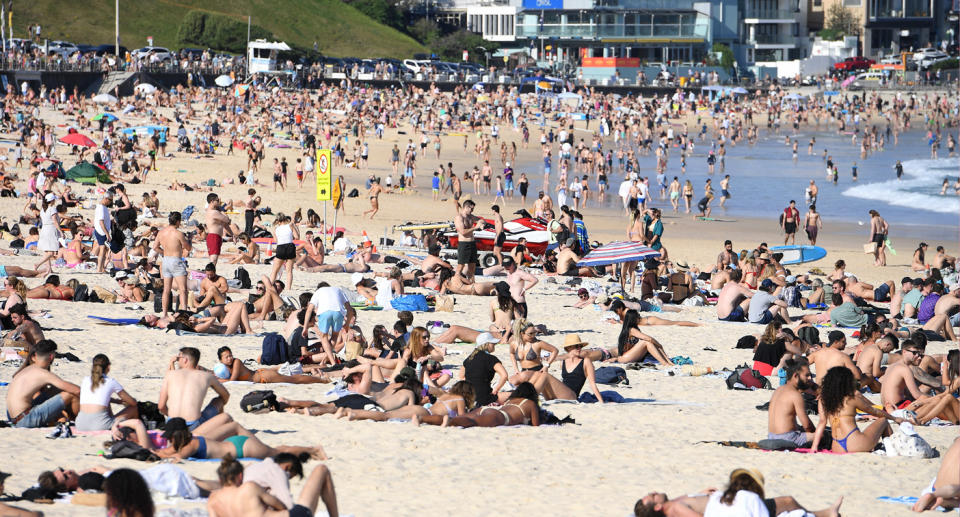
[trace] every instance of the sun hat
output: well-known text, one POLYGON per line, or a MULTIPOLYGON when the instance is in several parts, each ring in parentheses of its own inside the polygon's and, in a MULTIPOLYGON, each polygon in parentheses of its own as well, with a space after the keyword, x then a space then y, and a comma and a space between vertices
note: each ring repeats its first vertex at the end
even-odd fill
POLYGON ((588 343, 581 340, 578 334, 567 334, 564 339, 563 348, 566 349, 575 346, 584 346, 588 344, 588 343))
POLYGON ((476 341, 477 345, 484 345, 492 343, 498 343, 499 339, 495 337, 489 332, 483 332, 477 336, 476 341))
POLYGON ((364 280, 364 276, 361 272, 356 272, 351 275, 351 285, 355 286, 359 283, 364 280))
POLYGON ((760 254, 759 258, 763 260, 770 260, 771 258, 770 254, 768 252, 764 252, 760 254))
POLYGON ((750 477, 755 481, 763 488, 765 482, 764 477, 758 470, 754 469, 739 468, 730 473, 730 479, 731 482, 736 478, 743 474, 745 474, 750 477))
POLYGON ((45 201, 49 203, 57 199, 56 195, 54 193, 50 192, 45 195, 45 201))
POLYGON ((120 270, 114 276, 115 279, 119 280, 127 278, 128 274, 126 271, 120 270))

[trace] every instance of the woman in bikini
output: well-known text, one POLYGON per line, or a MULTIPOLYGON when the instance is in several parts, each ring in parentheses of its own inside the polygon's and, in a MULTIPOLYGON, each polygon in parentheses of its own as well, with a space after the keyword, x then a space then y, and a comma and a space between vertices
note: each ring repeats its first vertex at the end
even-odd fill
POLYGON ((510 338, 514 321, 516 317, 516 306, 508 289, 498 292, 496 299, 491 301, 489 305, 489 316, 491 321, 490 332, 506 341, 510 338))
POLYGON ((758 269, 755 257, 750 255, 745 258, 741 259, 740 262, 742 269, 742 278, 741 283, 750 289, 756 290, 758 286, 758 269))
POLYGON ((537 339, 538 330, 535 325, 525 319, 520 319, 515 322, 513 330, 513 337, 510 342, 510 350, 509 354, 514 368, 515 374, 508 379, 514 386, 530 380, 536 372, 549 370, 549 368, 556 359, 558 352, 557 348, 543 341, 537 339), (546 351, 550 354, 545 366, 541 359, 542 351, 546 351))
POLYGON ((275 447, 268 446, 247 430, 238 426, 238 434, 226 437, 222 440, 192 434, 182 418, 171 418, 166 424, 163 436, 169 440, 169 446, 153 451, 160 457, 164 459, 170 458, 180 460, 191 458, 197 459, 220 458, 231 456, 238 458, 263 458, 272 457, 280 453, 290 453, 296 456, 305 453, 314 459, 327 459, 322 447, 279 446, 275 447))
POLYGON ((347 418, 352 421, 357 420, 363 420, 386 421, 392 419, 412 419, 415 415, 420 418, 433 415, 441 417, 445 415, 451 418, 465 415, 468 408, 472 408, 474 401, 474 394, 472 385, 465 381, 458 381, 448 392, 441 395, 430 405, 409 405, 390 411, 374 411, 346 408, 339 408, 335 414, 339 418, 347 418))
POLYGON ((29 290, 26 298, 35 299, 72 300, 75 290, 79 283, 76 279, 72 279, 65 285, 60 285, 60 280, 58 275, 50 275, 45 280, 44 284, 29 290))
POLYGON ((871 452, 882 438, 891 435, 891 429, 888 420, 892 420, 899 424, 907 421, 891 415, 885 411, 876 409, 873 405, 858 389, 858 384, 851 371, 842 365, 829 369, 821 381, 819 401, 819 418, 811 451, 816 452, 828 421, 832 429, 833 442, 831 450, 838 453, 861 452, 871 452), (862 432, 856 424, 857 410, 878 418, 865 429, 862 432))
POLYGON ((21 304, 26 304, 27 294, 26 284, 16 276, 7 276, 4 282, 4 294, 6 294, 7 298, 2 308, 0 308, 0 329, 11 329, 15 327, 10 318, 10 309, 16 305, 21 304))
POLYGON ((496 294, 495 282, 481 282, 469 283, 460 273, 447 269, 443 269, 440 274, 438 293, 443 294, 451 293, 464 295, 487 296, 492 296, 496 294))
POLYGON ((414 425, 427 424, 432 425, 465 427, 493 427, 517 425, 525 425, 540 426, 539 396, 534 386, 529 382, 524 382, 517 386, 511 397, 500 407, 484 406, 476 409, 462 416, 451 417, 447 415, 435 415, 413 418, 414 425))
POLYGON ((644 362, 651 359, 656 360, 660 366, 669 366, 673 364, 661 345, 656 339, 641 332, 639 328, 641 318, 636 310, 627 310, 624 314, 621 332, 618 339, 618 346, 614 357, 609 360, 620 363, 644 362))
POLYGON ((441 386, 450 380, 450 376, 442 372, 439 367, 444 358, 444 349, 430 345, 430 333, 423 327, 416 327, 410 331, 410 339, 399 358, 394 359, 378 358, 372 361, 360 361, 369 362, 382 370, 388 370, 393 374, 388 374, 390 378, 396 377, 404 367, 415 368, 418 363, 423 366, 423 371, 429 376, 433 382, 441 386), (434 378, 433 373, 441 373, 434 378))
POLYGON ((368 192, 368 194, 371 206, 371 209, 363 212, 362 217, 366 217, 369 213, 371 221, 379 210, 379 196, 383 190, 380 184, 380 179, 375 177, 368 192))
POLYGON ((845 280, 846 278, 845 269, 846 265, 844 260, 837 260, 835 263, 835 269, 833 273, 828 277, 831 280, 845 280))
POLYGON ((240 249, 240 252, 228 262, 231 264, 258 264, 260 261, 260 246, 255 242, 245 233, 240 233, 237 238, 242 244, 245 249, 240 249))

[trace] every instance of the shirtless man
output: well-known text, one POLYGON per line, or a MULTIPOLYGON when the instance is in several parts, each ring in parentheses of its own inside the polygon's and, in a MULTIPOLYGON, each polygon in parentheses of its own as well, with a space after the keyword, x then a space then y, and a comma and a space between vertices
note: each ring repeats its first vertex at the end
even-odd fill
POLYGON ((216 273, 216 268, 213 262, 206 264, 204 269, 206 277, 201 281, 200 293, 193 301, 195 305, 193 311, 198 311, 203 309, 212 304, 223 305, 226 301, 225 296, 228 290, 228 285, 226 279, 216 273))
POLYGON ((247 190, 248 196, 244 204, 245 227, 244 232, 249 236, 253 236, 254 223, 256 214, 256 210, 260 202, 260 198, 256 194, 256 190, 252 188, 247 190))
POLYGON ((538 279, 531 274, 519 268, 512 257, 504 257, 503 264, 504 269, 507 273, 506 281, 510 287, 511 296, 516 304, 521 317, 528 318, 528 308, 525 299, 525 294, 538 283, 538 279))
POLYGON ((935 256, 932 260, 932 266, 941 269, 948 267, 956 267, 956 258, 945 253, 945 250, 943 246, 937 246, 935 256))
POLYGON ((716 264, 715 271, 722 271, 732 266, 734 268, 738 267, 738 255, 733 250, 732 240, 726 240, 724 243, 724 250, 718 255, 716 264))
POLYGON ((495 241, 493 249, 493 253, 497 261, 497 265, 502 266, 502 262, 501 251, 506 238, 504 231, 504 221, 500 213, 500 207, 494 204, 491 208, 494 214, 493 216, 494 224, 495 241))
POLYGON ((212 372, 198 368, 201 351, 192 347, 183 347, 176 356, 172 358, 167 372, 163 380, 158 401, 158 409, 169 419, 177 417, 183 418, 193 434, 200 434, 219 425, 219 421, 210 421, 222 412, 229 399, 229 393, 212 372), (212 399, 204 409, 200 410, 208 388, 213 390, 218 396, 212 399), (209 425, 203 425, 210 420, 209 425))
POLYGON ((329 382, 329 379, 324 376, 302 375, 282 375, 276 369, 264 368, 257 370, 251 370, 244 365, 242 361, 235 358, 230 348, 225 346, 218 349, 218 356, 220 363, 228 367, 229 377, 218 376, 224 380, 237 381, 251 381, 255 383, 283 383, 300 384, 323 383, 329 382))
POLYGON ((746 315, 753 292, 741 284, 742 273, 739 269, 729 270, 730 281, 724 285, 719 294, 717 304, 717 315, 719 320, 724 321, 742 322, 746 321, 746 315))
POLYGON ((169 225, 158 232, 153 248, 156 254, 162 254, 162 266, 161 271, 163 279, 162 310, 164 318, 168 315, 171 301, 171 289, 175 287, 179 294, 179 308, 186 308, 188 304, 188 294, 186 282, 187 268, 183 258, 184 252, 191 251, 191 245, 179 228, 181 221, 181 213, 174 211, 168 217, 169 225))
POLYGON ((453 270, 453 266, 447 261, 442 259, 439 255, 442 248, 440 244, 435 243, 429 247, 427 256, 423 260, 420 265, 420 270, 425 274, 435 273, 443 268, 453 270))
POLYGON ((235 236, 238 232, 233 229, 229 217, 220 211, 220 200, 216 193, 209 193, 206 198, 207 202, 206 214, 205 218, 207 234, 206 239, 207 248, 211 263, 216 265, 221 252, 224 230, 230 235, 235 236))
POLYGON ((846 276, 845 282, 846 284, 846 291, 853 295, 868 301, 887 302, 891 302, 891 296, 895 294, 895 285, 893 281, 889 280, 881 284, 875 288, 870 284, 859 282, 856 276, 846 276))
POLYGON ((473 201, 468 199, 460 206, 454 222, 458 236, 457 262, 456 271, 472 282, 474 277, 478 255, 476 243, 474 239, 474 232, 483 228, 483 220, 472 215, 475 205, 473 201))
POLYGON ((888 358, 887 364, 895 363, 899 359, 899 355, 892 357, 889 355, 897 348, 896 337, 889 335, 885 335, 871 344, 863 347, 856 359, 858 368, 864 376, 879 379, 883 374, 883 367, 884 365, 883 356, 888 354, 888 358))
POLYGON ((846 337, 841 331, 833 330, 828 335, 828 344, 815 350, 808 355, 808 360, 813 366, 817 374, 821 377, 833 367, 841 366, 851 371, 854 377, 862 386, 866 386, 875 392, 880 391, 881 385, 873 377, 863 376, 861 371, 853 362, 850 356, 842 351, 846 346, 846 337))
POLYGON ((911 366, 919 366, 924 356, 925 347, 909 339, 902 342, 902 352, 901 361, 888 367, 885 374, 881 379, 882 386, 881 393, 881 399, 884 409, 889 412, 911 406, 913 402, 929 398, 918 388, 911 366))
POLYGON ((49 371, 56 355, 57 344, 50 340, 42 340, 36 344, 29 359, 31 363, 15 374, 8 387, 6 398, 7 420, 11 426, 21 428, 37 428, 50 425, 65 417, 71 420, 79 411, 80 387, 74 384, 66 381, 49 371))
POLYGON ((803 358, 786 360, 784 367, 786 374, 786 383, 775 391, 770 400, 768 414, 768 439, 786 440, 792 442, 798 447, 806 447, 813 441, 816 428, 806 413, 805 403, 801 392, 814 387, 808 362, 803 358))
POLYGON ((11 322, 16 326, 11 332, 6 335, 6 339, 31 350, 41 341, 44 340, 44 335, 39 325, 27 315, 26 305, 22 303, 18 303, 9 309, 11 322))
POLYGON ((234 459, 223 460, 217 472, 222 488, 211 493, 207 505, 208 512, 211 517, 262 517, 271 516, 312 517, 317 509, 318 500, 322 498, 328 514, 332 517, 339 516, 333 483, 328 469, 322 465, 316 467, 307 479, 303 490, 294 506, 288 510, 281 500, 270 494, 261 486, 254 482, 243 482, 243 465, 234 459))
POLYGON ((592 277, 596 276, 593 269, 589 267, 578 267, 577 263, 582 259, 572 250, 575 243, 575 238, 568 238, 565 242, 561 244, 557 259, 557 274, 561 276, 584 277, 592 277))

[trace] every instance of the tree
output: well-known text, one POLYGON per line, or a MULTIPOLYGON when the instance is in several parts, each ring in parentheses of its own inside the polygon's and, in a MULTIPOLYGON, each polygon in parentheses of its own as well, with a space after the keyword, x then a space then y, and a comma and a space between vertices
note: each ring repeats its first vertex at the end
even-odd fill
POLYGON ((730 47, 722 43, 715 43, 712 48, 712 52, 721 52, 721 57, 719 63, 722 68, 728 69, 732 67, 735 60, 734 55, 730 47))
POLYGON ((462 51, 467 49, 470 53, 471 60, 480 63, 484 62, 484 55, 474 50, 477 46, 484 46, 488 51, 492 52, 498 48, 497 44, 493 42, 487 42, 483 40, 482 36, 462 29, 460 29, 437 39, 435 43, 431 47, 434 52, 443 58, 452 61, 458 61, 462 59, 462 51))
POLYGON ((830 6, 827 13, 826 28, 850 36, 859 36, 861 28, 859 16, 842 5, 842 0, 838 0, 830 6))
POLYGON ((440 28, 436 22, 426 18, 420 18, 410 26, 410 35, 412 36, 418 41, 427 46, 432 46, 435 41, 439 38, 441 33, 440 28))

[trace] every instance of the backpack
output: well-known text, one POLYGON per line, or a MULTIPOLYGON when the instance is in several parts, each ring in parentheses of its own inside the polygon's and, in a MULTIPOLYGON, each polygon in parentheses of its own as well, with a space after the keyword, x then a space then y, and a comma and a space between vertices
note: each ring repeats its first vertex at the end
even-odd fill
POLYGON ((277 410, 279 406, 277 400, 275 393, 271 390, 256 390, 245 395, 240 402, 240 406, 243 411, 248 413, 255 412, 266 412, 272 410, 277 410))
POLYGON ((239 281, 241 289, 250 289, 252 285, 250 276, 246 269, 242 267, 238 267, 235 273, 234 278, 239 281))
POLYGON ((137 401, 138 416, 148 430, 159 429, 165 425, 166 421, 165 416, 160 412, 156 403, 148 401, 137 401))
POLYGON ((746 365, 742 365, 738 367, 727 377, 726 382, 728 389, 748 390, 763 389, 773 389, 769 380, 759 372, 746 365))
POLYGON ((86 302, 90 300, 90 295, 88 287, 84 284, 80 284, 75 290, 72 300, 76 302, 86 302))
POLYGON ((621 385, 629 385, 626 373, 624 369, 620 367, 610 366, 606 366, 595 369, 595 381, 600 384, 621 385))
MULTIPOLYGON (((264 365, 276 365, 286 363, 292 359, 288 344, 283 336, 276 332, 272 332, 265 335, 262 342, 260 363, 264 365)), ((292 358, 294 359, 299 357, 299 352, 292 358)))
POLYGON ((128 440, 121 440, 114 443, 110 448, 109 454, 105 455, 108 459, 121 459, 119 458, 134 459, 140 461, 159 461, 160 459, 156 454, 136 443, 128 440))
POLYGON ((756 337, 752 335, 747 335, 738 339, 735 349, 753 349, 757 345, 758 341, 756 337))

